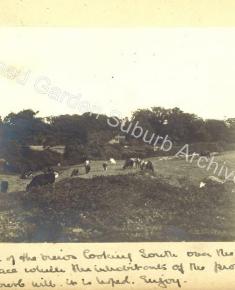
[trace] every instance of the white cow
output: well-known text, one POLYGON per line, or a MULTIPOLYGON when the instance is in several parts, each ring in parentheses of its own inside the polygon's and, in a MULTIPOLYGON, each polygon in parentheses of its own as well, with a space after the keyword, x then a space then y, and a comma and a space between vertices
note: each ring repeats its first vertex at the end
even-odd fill
POLYGON ((59 173, 55 171, 54 173, 56 180, 59 176, 59 173))
POLYGON ((117 163, 115 159, 111 158, 110 159, 110 163, 112 164, 116 164, 117 163))

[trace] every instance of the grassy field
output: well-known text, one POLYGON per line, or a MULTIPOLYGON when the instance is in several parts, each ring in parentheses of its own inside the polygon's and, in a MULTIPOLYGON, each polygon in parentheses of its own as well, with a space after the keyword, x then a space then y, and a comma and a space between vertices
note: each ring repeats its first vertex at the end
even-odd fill
MULTIPOLYGON (((199 241, 235 240, 235 227, 233 223, 235 216, 235 193, 233 184, 199 188, 200 181, 207 176, 213 175, 213 170, 208 171, 198 167, 196 161, 191 164, 183 159, 164 159, 155 157, 151 159, 155 167, 155 173, 151 174, 134 169, 122 170, 123 161, 118 161, 116 165, 109 165, 107 173, 103 171, 102 161, 93 161, 91 165, 92 171, 86 176, 83 166, 61 167, 57 169, 60 174, 53 191, 50 187, 38 189, 31 193, 25 193, 25 188, 29 180, 21 180, 17 175, 0 175, 0 180, 8 180, 10 185, 9 194, 0 194, 0 230, 2 242, 40 241, 87 242, 124 241, 199 241), (80 177, 70 178, 70 174, 74 168, 78 168, 81 173, 80 177)), ((229 172, 235 169, 235 152, 228 152, 214 158, 221 167, 225 161, 229 172)))
MULTIPOLYGON (((214 175, 213 171, 215 167, 211 166, 211 170, 202 169, 198 167, 196 160, 192 163, 186 162, 185 158, 179 159, 169 159, 165 159, 165 157, 154 157, 147 159, 152 161, 154 165, 155 169, 155 175, 161 179, 173 185, 178 186, 186 180, 190 182, 195 186, 199 185, 200 181, 207 176, 214 175)), ((104 161, 91 161, 91 171, 89 174, 85 174, 85 171, 83 165, 77 165, 71 166, 54 168, 60 173, 59 179, 58 177, 57 182, 70 177, 72 170, 76 168, 79 169, 80 174, 80 178, 84 178, 89 179, 98 176, 123 175, 136 173, 140 171, 137 169, 130 169, 124 170, 122 169, 124 162, 123 160, 118 160, 116 165, 109 164, 108 169, 106 172, 103 169, 102 165, 104 161)), ((0 180, 9 180, 9 192, 24 191, 26 187, 30 180, 21 180, 18 175, 0 174, 0 180)), ((215 157, 214 159, 221 167, 225 161, 229 173, 234 170, 235 172, 235 151, 227 152, 215 157)), ((223 178, 222 174, 220 178, 223 178)))

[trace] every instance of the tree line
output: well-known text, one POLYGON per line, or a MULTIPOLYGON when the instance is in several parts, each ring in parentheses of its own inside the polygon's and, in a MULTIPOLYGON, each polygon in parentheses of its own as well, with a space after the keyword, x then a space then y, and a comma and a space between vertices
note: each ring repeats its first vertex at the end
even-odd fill
MULTIPOLYGON (((99 158, 105 158, 105 154, 102 149, 115 135, 122 134, 118 128, 114 128, 108 125, 109 116, 93 114, 88 112, 81 115, 68 115, 52 116, 44 118, 38 116, 38 112, 29 109, 21 111, 17 113, 11 113, 4 118, 0 118, 0 152, 1 158, 19 155, 23 154, 27 157, 29 153, 27 149, 29 145, 41 145, 45 147, 49 146, 62 145, 66 146, 65 158, 72 158, 81 151, 84 157, 87 153, 87 148, 91 148, 99 158)), ((155 107, 148 109, 140 109, 135 111, 129 119, 125 118, 125 127, 131 122, 133 123, 138 122, 141 127, 149 132, 156 133, 162 136, 168 135, 171 140, 176 144, 202 142, 222 142, 228 144, 235 143, 235 118, 231 118, 226 120, 208 119, 205 120, 194 114, 187 113, 178 108, 167 109, 160 107, 155 107)), ((128 135, 126 135, 127 143, 139 142, 128 135)))

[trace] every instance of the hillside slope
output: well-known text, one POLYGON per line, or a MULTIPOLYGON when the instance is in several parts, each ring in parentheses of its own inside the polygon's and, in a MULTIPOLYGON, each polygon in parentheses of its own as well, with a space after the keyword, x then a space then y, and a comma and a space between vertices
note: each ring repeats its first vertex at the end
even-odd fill
POLYGON ((227 186, 219 185, 200 189, 186 182, 179 188, 164 182, 160 179, 147 173, 140 173, 124 176, 110 176, 87 179, 78 178, 61 180, 56 184, 54 189, 47 187, 35 190, 30 193, 20 192, 9 194, 8 203, 1 196, 4 207, 5 216, 1 211, 2 225, 0 229, 2 241, 17 241, 40 242, 44 241, 63 242, 110 242, 133 241, 184 241, 235 240, 234 211, 235 207, 234 198, 234 186, 230 182, 227 186), (9 214, 10 207, 13 214, 9 214), (6 226, 10 222, 11 227, 6 226))

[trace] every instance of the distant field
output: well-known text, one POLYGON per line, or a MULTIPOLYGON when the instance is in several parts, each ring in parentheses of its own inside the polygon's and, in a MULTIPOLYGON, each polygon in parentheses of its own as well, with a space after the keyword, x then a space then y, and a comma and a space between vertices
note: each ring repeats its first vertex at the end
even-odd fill
MULTIPOLYGON (((192 164, 188 163, 183 159, 162 160, 156 157, 151 159, 155 167, 155 174, 141 172, 135 169, 123 170, 122 168, 124 161, 118 161, 116 165, 109 165, 108 172, 103 172, 102 161, 92 161, 91 166, 92 170, 87 176, 82 165, 57 168, 60 174, 53 192, 50 187, 38 189, 29 194, 25 193, 26 184, 31 181, 20 180, 17 175, 0 175, 0 179, 8 180, 10 184, 10 193, 0 195, 0 241, 4 242, 41 241, 83 242, 124 241, 213 241, 230 241, 235 240, 235 228, 234 224, 235 214, 235 187, 233 183, 225 186, 221 185, 199 189, 199 182, 208 175, 213 175, 213 172, 198 168, 196 161, 192 164), (78 168, 81 173, 80 177, 69 178, 73 168, 78 168)), ((225 162, 230 172, 235 169, 235 152, 228 152, 214 158, 221 167, 225 162)))

